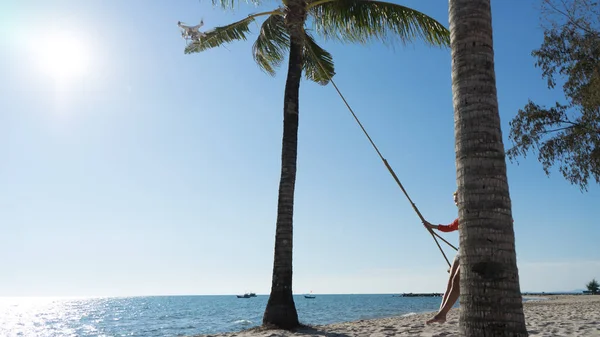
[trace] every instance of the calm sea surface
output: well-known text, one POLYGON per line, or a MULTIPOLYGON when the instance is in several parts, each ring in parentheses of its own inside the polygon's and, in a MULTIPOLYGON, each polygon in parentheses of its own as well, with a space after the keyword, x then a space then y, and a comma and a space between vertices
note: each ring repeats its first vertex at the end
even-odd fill
MULTIPOLYGON (((59 336, 181 336, 243 330, 260 324, 268 296, 260 296, 252 298, 239 299, 235 296, 175 296, 153 297, 99 298, 71 299, 67 298, 0 298, 0 336, 52 337, 59 336)), ((414 312, 433 311, 438 308, 441 298, 405 298, 388 295, 317 295, 315 299, 306 299, 302 296, 295 296, 295 302, 301 322, 308 324, 324 324, 362 319, 408 314, 414 312)))
MULTIPOLYGON (((174 296, 152 297, 96 298, 0 298, 0 337, 23 336, 30 337, 81 336, 142 336, 146 337, 181 336, 236 331, 259 325, 269 296, 241 299, 229 296, 174 296)), ((379 295, 316 295, 316 299, 305 299, 303 295, 294 296, 299 318, 302 323, 314 325, 409 314, 437 310, 441 301, 441 297, 396 297, 379 295)))

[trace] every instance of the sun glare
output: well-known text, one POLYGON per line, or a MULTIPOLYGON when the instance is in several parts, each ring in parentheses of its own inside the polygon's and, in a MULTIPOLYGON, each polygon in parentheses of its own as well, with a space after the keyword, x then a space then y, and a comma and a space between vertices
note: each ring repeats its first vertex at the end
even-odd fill
POLYGON ((90 66, 90 51, 85 40, 81 37, 69 32, 63 31, 58 31, 41 36, 33 46, 35 53, 35 58, 39 66, 41 71, 50 77, 60 85, 65 85, 75 80, 82 78, 88 73, 90 66))

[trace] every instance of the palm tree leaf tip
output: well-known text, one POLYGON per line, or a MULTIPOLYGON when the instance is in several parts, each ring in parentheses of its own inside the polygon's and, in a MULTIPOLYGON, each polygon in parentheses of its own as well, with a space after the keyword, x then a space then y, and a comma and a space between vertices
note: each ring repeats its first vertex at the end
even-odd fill
MULTIPOLYGON (((212 5, 221 7, 223 9, 234 9, 239 2, 240 1, 230 0, 212 0, 212 5)), ((260 5, 262 2, 259 0, 247 0, 244 2, 252 4, 256 6, 260 5)))
POLYGON ((305 73, 305 77, 309 80, 313 81, 322 85, 327 85, 335 74, 335 70, 332 55, 317 44, 309 33, 305 32, 304 55, 305 61, 304 59, 303 69, 305 73))
POLYGON ((440 46, 449 46, 449 31, 436 20, 418 11, 396 4, 377 1, 355 0, 338 0, 330 2, 319 3, 310 9, 316 31, 325 38, 340 40, 346 42, 356 42, 364 44, 372 40, 378 40, 387 43, 398 40, 403 43, 410 42, 419 38, 431 45, 440 46))
POLYGON ((273 14, 263 22, 259 35, 253 46, 253 56, 259 67, 271 76, 275 76, 275 71, 281 64, 285 58, 285 54, 289 50, 290 38, 286 28, 283 16, 275 14, 273 14))
POLYGON ((197 40, 189 44, 185 49, 185 54, 201 52, 213 48, 218 47, 224 44, 237 40, 247 40, 247 35, 250 31, 249 26, 254 21, 254 17, 248 17, 241 20, 225 26, 217 27, 212 30, 206 32, 197 40))

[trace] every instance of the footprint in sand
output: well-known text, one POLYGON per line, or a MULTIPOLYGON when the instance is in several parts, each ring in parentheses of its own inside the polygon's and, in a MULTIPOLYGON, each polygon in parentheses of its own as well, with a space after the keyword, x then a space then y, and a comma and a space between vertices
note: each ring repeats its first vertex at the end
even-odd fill
POLYGON ((383 326, 379 331, 379 332, 388 336, 395 336, 398 331, 395 327, 391 326, 383 326))
POLYGON ((394 326, 385 326, 381 327, 380 331, 384 331, 397 330, 394 326))

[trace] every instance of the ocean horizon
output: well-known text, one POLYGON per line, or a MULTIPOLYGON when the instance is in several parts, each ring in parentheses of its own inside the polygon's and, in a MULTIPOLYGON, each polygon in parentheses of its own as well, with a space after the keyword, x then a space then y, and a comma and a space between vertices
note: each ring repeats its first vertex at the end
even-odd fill
MULTIPOLYGON (((239 331, 260 325, 269 295, 263 294, 248 298, 237 298, 236 293, 227 295, 179 295, 157 296, 81 297, 0 297, 0 336, 8 337, 19 336, 51 337, 58 336, 88 336, 92 337, 111 336, 141 336, 145 337, 174 336, 188 336, 239 331)), ((300 322, 309 325, 320 325, 368 319, 407 315, 438 310, 441 301, 441 297, 399 297, 394 294, 314 294, 314 299, 305 298, 303 294, 295 294, 294 299, 300 322)))

